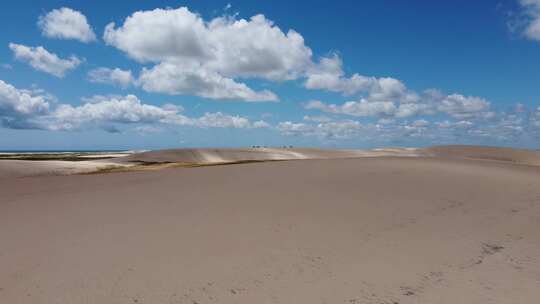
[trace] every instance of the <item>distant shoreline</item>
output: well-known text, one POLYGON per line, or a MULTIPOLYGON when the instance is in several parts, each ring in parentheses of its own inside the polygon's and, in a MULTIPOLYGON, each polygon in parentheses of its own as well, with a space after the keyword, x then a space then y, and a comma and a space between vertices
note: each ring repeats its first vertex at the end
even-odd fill
POLYGON ((132 150, 0 150, 1 155, 2 154, 16 154, 14 153, 23 154, 28 154, 49 153, 101 153, 116 152, 114 153, 123 152, 127 152, 132 150))

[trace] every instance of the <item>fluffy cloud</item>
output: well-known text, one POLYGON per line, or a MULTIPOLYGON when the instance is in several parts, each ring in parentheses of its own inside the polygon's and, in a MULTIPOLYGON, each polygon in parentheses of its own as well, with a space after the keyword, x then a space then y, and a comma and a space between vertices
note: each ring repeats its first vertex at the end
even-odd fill
POLYGON ((293 30, 283 31, 262 15, 255 15, 248 20, 242 19, 238 20, 230 16, 219 17, 206 21, 186 8, 182 7, 177 9, 160 9, 136 12, 130 16, 119 26, 113 23, 107 25, 103 37, 106 43, 123 51, 130 57, 140 62, 148 62, 157 63, 153 68, 143 70, 139 78, 139 85, 147 91, 171 94, 192 94, 213 99, 238 99, 250 101, 270 101, 277 100, 277 95, 268 91, 256 92, 243 83, 237 82, 235 78, 255 78, 271 80, 288 80, 306 77, 305 87, 311 89, 320 89, 338 92, 348 95, 359 93, 366 93, 370 101, 389 101, 414 102, 417 97, 413 92, 408 91, 404 84, 397 79, 369 77, 356 74, 348 78, 344 75, 341 59, 336 55, 321 58, 320 62, 316 64, 312 61, 312 50, 305 45, 303 37, 293 30))
POLYGON ((183 107, 170 104, 158 106, 143 103, 136 95, 116 96, 96 96, 84 99, 83 104, 76 106, 68 104, 53 104, 49 102, 50 98, 45 94, 39 91, 31 91, 18 89, 0 80, 0 122, 2 126, 10 128, 30 128, 60 131, 100 128, 109 132, 119 132, 127 125, 134 125, 135 129, 139 130, 156 128, 160 125, 181 126, 200 128, 270 128, 269 124, 263 121, 252 122, 247 118, 236 115, 230 115, 219 112, 207 113, 199 117, 189 117, 183 114, 183 107))
POLYGON ((73 39, 88 43, 96 40, 96 36, 88 23, 87 19, 83 14, 78 11, 73 10, 69 8, 64 7, 62 8, 53 10, 45 15, 40 17, 38 21, 38 25, 44 36, 52 38, 65 39, 73 39))
POLYGON ((303 118, 303 120, 311 122, 328 122, 332 120, 331 118, 324 116, 315 116, 305 115, 303 118))
POLYGON ((35 47, 31 47, 10 42, 9 47, 13 52, 16 59, 27 63, 35 69, 62 78, 66 72, 75 68, 82 62, 79 58, 72 56, 68 59, 61 59, 55 54, 49 52, 41 46, 35 47))
POLYGON ((284 122, 280 122, 277 127, 280 131, 287 135, 294 135, 292 136, 301 135, 305 135, 314 133, 314 127, 310 125, 303 123, 295 123, 288 121, 284 122))
POLYGON ((378 117, 382 119, 405 118, 420 115, 430 115, 438 113, 442 113, 457 119, 466 119, 479 118, 488 119, 493 117, 496 113, 489 111, 490 103, 483 98, 458 94, 445 95, 437 90, 427 90, 421 94, 409 89, 399 80, 392 78, 382 78, 370 77, 354 74, 350 77, 345 77, 341 59, 338 55, 334 54, 333 56, 321 58, 320 62, 308 69, 305 87, 311 89, 319 89, 341 93, 345 95, 361 94, 362 96, 359 100, 346 102, 340 105, 334 104, 328 104, 318 101, 313 101, 306 104, 305 109, 317 109, 325 112, 360 117, 378 117))
POLYGON ((130 85, 134 83, 134 79, 131 70, 124 70, 117 68, 112 69, 103 67, 89 71, 88 76, 89 81, 97 83, 113 84, 125 89, 130 85))
POLYGON ((416 97, 413 102, 393 101, 391 98, 387 100, 370 97, 362 98, 358 101, 349 101, 340 105, 336 104, 328 104, 317 100, 306 103, 303 108, 318 110, 329 113, 347 115, 359 117, 377 117, 385 119, 400 118, 405 118, 420 115, 432 115, 438 113, 446 114, 453 118, 460 119, 488 119, 494 117, 495 113, 490 110, 490 103, 483 98, 458 94, 445 95, 436 90, 428 90, 419 96, 413 93, 416 97))
POLYGON ((347 78, 343 70, 341 58, 336 54, 332 55, 334 56, 321 58, 319 63, 310 67, 307 71, 304 86, 309 89, 318 89, 341 93, 347 96, 362 93, 370 101, 398 101, 406 103, 412 103, 418 100, 417 94, 407 89, 403 83, 395 78, 385 77, 380 78, 363 76, 356 73, 347 78))
POLYGON ((524 7, 525 11, 528 16, 527 24, 524 33, 527 38, 540 41, 540 0, 519 0, 520 4, 524 7))
POLYGON ((388 118, 393 117, 401 118, 408 117, 420 114, 427 114, 431 113, 431 109, 429 105, 409 103, 399 104, 389 101, 371 101, 366 99, 362 99, 359 101, 349 101, 341 105, 331 104, 327 104, 320 101, 310 101, 303 106, 307 109, 316 109, 327 113, 340 114, 361 117, 384 117, 388 118))
POLYGON ((133 14, 124 21, 123 25, 117 28, 114 23, 107 25, 104 35, 105 42, 126 52, 130 57, 142 62, 196 62, 225 76, 232 77, 261 77, 269 79, 287 79, 296 78, 311 61, 311 50, 305 46, 301 35, 291 30, 285 33, 262 15, 253 16, 250 20, 241 19, 237 20, 229 16, 215 18, 207 22, 184 6, 177 9, 157 9, 150 11, 140 11, 133 14))
POLYGON ((490 105, 485 99, 477 97, 469 96, 465 96, 458 94, 452 94, 441 99, 437 107, 438 110, 451 116, 458 119, 478 117, 480 115, 484 115, 492 112, 488 112, 490 105))
POLYGON ((380 116, 387 115, 389 116, 394 114, 396 110, 395 105, 391 102, 370 102, 364 99, 358 102, 353 101, 347 102, 342 105, 330 104, 326 104, 320 101, 312 101, 308 102, 305 106, 306 109, 317 109, 325 112, 337 114, 344 114, 354 116, 380 116))
POLYGON ((45 96, 35 96, 31 91, 19 90, 13 86, 1 80, 0 81, 0 113, 3 114, 16 113, 20 115, 27 115, 40 114, 48 112, 49 104, 45 96))
POLYGON ((214 19, 207 25, 216 50, 214 54, 218 59, 209 63, 211 67, 228 76, 259 77, 273 80, 296 79, 311 62, 312 51, 304 43, 303 37, 292 29, 285 33, 262 15, 257 15, 248 20, 235 20, 227 17, 214 19))
MULTIPOLYGON (((435 104, 445 97, 441 94, 437 95, 429 91, 421 95, 407 88, 404 83, 397 79, 388 77, 378 78, 354 74, 350 77, 345 77, 341 58, 335 53, 333 56, 321 58, 320 62, 308 69, 305 87, 311 89, 319 89, 341 93, 346 96, 360 93, 362 97, 357 100, 346 102, 340 105, 334 104, 328 104, 318 101, 313 101, 306 104, 305 109, 317 109, 325 112, 360 117, 378 117, 385 120, 396 118, 404 118, 419 115, 431 115, 437 111, 435 104)), ((458 110, 456 105, 455 111, 457 115, 458 110)))
POLYGON ((50 105, 45 95, 37 95, 30 91, 24 90, 20 90, 9 84, 1 80, 0 81, 0 125, 19 128, 30 127, 29 119, 38 116, 46 115, 49 111, 50 105))
POLYGON ((420 120, 416 120, 410 125, 417 128, 421 128, 426 127, 430 125, 430 122, 426 120, 422 119, 418 119, 420 120))
POLYGON ((139 11, 126 18, 123 25, 117 28, 114 22, 106 26, 103 38, 107 44, 114 46, 124 51, 132 58, 141 62, 156 62, 197 58, 203 59, 209 57, 208 49, 205 45, 205 35, 206 27, 204 21, 197 15, 185 8, 177 9, 157 9, 150 11, 139 11))
MULTIPOLYGON (((237 79, 255 78, 277 81, 305 78, 304 86, 309 89, 325 90, 348 95, 362 94, 359 100, 349 102, 341 106, 331 105, 320 108, 328 112, 360 116, 407 117, 435 111, 419 94, 407 88, 404 83, 396 78, 364 76, 356 73, 349 77, 345 75, 341 58, 336 54, 322 58, 314 63, 311 49, 306 45, 302 36, 293 30, 285 32, 262 15, 256 15, 248 19, 237 19, 233 16, 224 16, 206 20, 184 7, 175 9, 159 9, 135 12, 119 25, 111 23, 106 26, 103 37, 106 43, 119 49, 135 60, 144 63, 155 63, 153 67, 143 69, 135 83, 146 91, 170 94, 190 94, 213 99, 235 99, 247 101, 274 101, 279 98, 269 90, 256 91, 237 79)), ((459 115, 458 109, 449 109, 455 115, 459 115)))
POLYGON ((309 119, 304 119, 304 122, 296 122, 288 121, 277 124, 277 128, 282 134, 292 136, 317 137, 323 139, 351 139, 367 141, 373 144, 387 145, 400 144, 409 144, 418 145, 418 143, 430 144, 471 143, 481 144, 524 143, 538 137, 540 133, 540 106, 530 112, 522 107, 516 109, 509 112, 486 113, 492 113, 488 120, 484 115, 478 116, 474 115, 469 118, 460 118, 449 116, 445 119, 439 120, 440 116, 435 116, 433 120, 417 119, 412 121, 392 119, 380 119, 378 123, 361 122, 350 120, 332 120, 332 118, 319 122, 309 119))
POLYGON ((104 98, 96 102, 90 102, 76 107, 66 104, 61 105, 52 113, 53 123, 53 129, 74 129, 81 125, 92 123, 117 123, 121 124, 140 123, 155 123, 178 114, 177 109, 173 108, 160 107, 144 104, 134 95, 128 95, 124 97, 116 97, 104 98))
POLYGON ((321 58, 320 63, 311 67, 308 73, 307 79, 304 86, 309 89, 319 89, 343 93, 347 95, 351 95, 361 91, 367 90, 370 86, 374 79, 356 74, 349 78, 344 78, 344 72, 342 68, 342 60, 337 54, 332 57, 325 57, 321 58))
POLYGON ((461 121, 454 121, 444 120, 446 121, 439 122, 436 124, 438 128, 443 129, 467 129, 471 128, 474 124, 472 122, 463 120, 461 121))
POLYGON ((252 101, 272 101, 278 98, 270 91, 255 92, 242 83, 238 83, 234 78, 259 78, 273 80, 282 80, 295 79, 303 75, 307 67, 311 65, 312 51, 304 43, 303 37, 292 29, 285 33, 262 15, 256 15, 248 20, 244 19, 237 20, 229 16, 219 17, 207 21, 184 7, 174 9, 160 9, 136 12, 127 18, 119 28, 113 23, 107 25, 103 37, 106 43, 123 51, 130 57, 140 62, 150 62, 157 63, 155 67, 146 70, 141 74, 140 81, 143 88, 150 91, 174 94, 193 94, 214 99, 238 99, 252 101), (165 84, 160 84, 160 76, 165 76, 165 84))
POLYGON ((297 123, 288 121, 279 123, 276 128, 284 135, 293 136, 316 137, 323 140, 338 140, 357 139, 365 141, 378 142, 387 142, 406 137, 416 137, 424 133, 427 129, 427 122, 420 121, 416 121, 410 124, 390 124, 386 125, 376 124, 361 124, 360 122, 352 120, 332 120, 314 124, 306 123, 297 123))
POLYGON ((258 121, 253 122, 251 126, 253 128, 258 129, 271 128, 272 126, 268 123, 267 122, 262 120, 258 120, 258 121))
POLYGON ((504 143, 516 143, 534 133, 533 130, 527 130, 527 114, 522 112, 511 112, 509 113, 501 112, 496 114, 487 121, 469 120, 446 120, 435 124, 436 128, 432 130, 433 137, 440 139, 445 137, 450 139, 452 142, 467 140, 471 142, 478 142, 484 140, 489 140, 504 143))
POLYGON ((533 113, 530 118, 531 125, 536 128, 540 128, 540 105, 533 113))
POLYGON ((129 95, 125 96, 99 96, 80 106, 64 105, 59 106, 55 111, 51 113, 48 128, 55 130, 74 130, 84 128, 99 127, 107 131, 111 130, 115 131, 119 130, 118 126, 129 124, 134 124, 138 125, 137 130, 144 126, 147 130, 149 126, 161 124, 166 125, 187 126, 201 128, 254 128, 269 127, 266 123, 260 121, 252 123, 249 119, 235 115, 230 115, 219 112, 211 113, 205 113, 203 116, 194 118, 186 116, 182 114, 182 107, 169 104, 160 107, 142 103, 135 95, 129 95))
POLYGON ((201 117, 195 121, 195 124, 202 127, 219 127, 223 128, 224 127, 229 128, 233 127, 234 128, 246 128, 251 127, 250 121, 246 118, 238 116, 234 116, 226 115, 220 112, 215 113, 206 113, 201 117))
POLYGON ((259 91, 254 91, 245 84, 236 82, 233 79, 224 77, 217 72, 205 68, 195 63, 189 64, 184 64, 164 62, 157 65, 150 69, 143 69, 137 83, 145 90, 149 92, 167 93, 172 95, 183 94, 191 94, 203 97, 215 99, 238 99, 251 102, 274 101, 278 100, 277 96, 273 93, 267 90, 259 91))
POLYGON ((324 139, 345 139, 354 137, 359 135, 363 128, 359 122, 350 120, 344 120, 340 121, 329 121, 316 124, 296 123, 288 121, 279 123, 276 129, 285 135, 294 136, 312 136, 324 139))

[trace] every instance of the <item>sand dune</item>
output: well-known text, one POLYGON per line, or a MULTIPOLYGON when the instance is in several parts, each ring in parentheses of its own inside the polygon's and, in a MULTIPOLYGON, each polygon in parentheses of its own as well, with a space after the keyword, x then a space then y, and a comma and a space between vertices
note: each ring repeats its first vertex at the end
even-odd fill
MULTIPOLYGON (((96 172, 107 168, 166 163, 191 164, 196 165, 236 163, 254 161, 295 160, 322 159, 338 159, 372 157, 426 157, 446 159, 470 159, 503 162, 515 164, 540 166, 540 151, 493 147, 471 146, 437 146, 428 148, 388 148, 368 150, 347 150, 300 148, 219 148, 213 149, 209 148, 197 149, 190 148, 149 151, 140 153, 90 154, 77 157, 78 161, 47 160, 43 161, 13 160, 0 159, 0 179, 7 178, 47 175, 65 175, 96 172), (96 157, 102 158, 107 156, 111 159, 92 160, 96 157)), ((163 168, 156 165, 155 169, 163 168)))
POLYGON ((54 160, 40 161, 18 160, 0 160, 0 180, 8 178, 16 178, 42 176, 55 175, 69 175, 94 172, 106 168, 114 166, 122 166, 122 164, 101 160, 97 161, 93 160, 85 161, 62 161, 54 160))
POLYGON ((227 149, 177 149, 150 151, 141 153, 136 153, 114 160, 119 163, 150 163, 173 162, 201 164, 226 163, 249 161, 290 160, 313 159, 335 159, 369 157, 419 157, 417 156, 441 158, 486 160, 528 165, 540 165, 540 151, 509 148, 476 146, 453 145, 455 146, 437 146, 425 148, 387 148, 368 150, 347 150, 292 148, 249 148, 241 149, 237 148, 227 149))
POLYGON ((400 303, 536 303, 540 294, 540 168, 507 163, 430 157, 387 157, 258 163, 98 175, 52 176, 0 180, 0 303, 32 304, 51 303, 310 303, 400 303))
MULTIPOLYGON (((298 149, 274 148, 233 148, 227 149, 221 148, 219 149, 176 149, 151 151, 139 153, 91 154, 73 156, 78 161, 70 161, 56 160, 54 155, 50 156, 45 160, 26 160, 28 158, 32 159, 34 154, 24 155, 24 160, 10 159, 0 159, 0 179, 5 178, 25 177, 47 175, 66 175, 95 172, 108 168, 123 167, 161 163, 171 163, 201 165, 212 164, 221 164, 256 161, 326 159, 384 156, 416 156, 415 149, 367 150, 331 150, 302 148, 298 149), (98 157, 102 158, 107 156, 111 158, 94 160, 92 158, 98 157)), ((70 153, 63 153, 58 156, 59 159, 69 157, 70 153)), ((163 167, 157 166, 151 168, 158 169, 163 167)), ((9 157, 18 157, 14 155, 9 157)))
POLYGON ((116 158, 125 157, 135 152, 29 152, 25 153, 17 152, 0 152, 0 179, 56 175, 68 175, 95 172, 110 167, 124 167, 130 164, 126 164, 117 163, 110 161, 116 158))
MULTIPOLYGON (((47 175, 65 175, 94 172, 108 168, 155 164, 191 164, 196 165, 236 163, 254 161, 295 160, 322 159, 337 159, 371 157, 426 157, 446 159, 469 159, 502 162, 516 164, 540 166, 540 151, 505 148, 474 146, 438 146, 427 148, 388 148, 368 150, 345 150, 298 148, 238 148, 196 149, 190 148, 149 151, 140 153, 90 154, 77 157, 78 161, 47 160, 43 161, 11 160, 0 160, 0 179, 7 178, 47 175), (95 157, 103 158, 108 156, 110 159, 91 160, 95 157)), ((157 166, 155 167, 145 167, 145 169, 158 169, 163 167, 157 166)), ((65 157, 66 153, 60 156, 65 157)))
POLYGON ((263 148, 225 149, 221 148, 219 149, 178 149, 151 151, 133 154, 127 157, 117 159, 118 163, 143 162, 150 163, 169 162, 192 163, 200 164, 227 163, 247 161, 295 160, 308 159, 331 159, 382 156, 414 156, 416 149, 374 150, 342 150, 320 149, 296 148, 263 148))
POLYGON ((540 151, 536 150, 528 150, 511 148, 497 147, 475 146, 454 145, 452 146, 437 146, 423 149, 419 149, 419 153, 426 156, 446 158, 456 158, 467 159, 484 160, 504 162, 526 165, 531 165, 540 166, 540 151))

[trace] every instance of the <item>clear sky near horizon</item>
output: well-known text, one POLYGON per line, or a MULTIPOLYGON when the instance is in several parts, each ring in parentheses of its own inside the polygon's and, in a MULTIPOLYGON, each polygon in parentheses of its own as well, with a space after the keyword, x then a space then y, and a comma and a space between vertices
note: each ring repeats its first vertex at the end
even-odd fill
POLYGON ((281 145, 334 147, 420 146, 443 144, 479 144, 537 148, 540 144, 540 0, 463 1, 61 1, 20 1, 5 2, 0 18, 0 150, 31 149, 152 149, 174 147, 281 145))

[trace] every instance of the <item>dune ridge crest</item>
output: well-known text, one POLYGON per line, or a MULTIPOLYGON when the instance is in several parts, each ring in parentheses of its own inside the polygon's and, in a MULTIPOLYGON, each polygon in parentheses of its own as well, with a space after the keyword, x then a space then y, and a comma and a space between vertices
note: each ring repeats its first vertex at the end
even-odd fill
POLYGON ((374 157, 394 157, 477 160, 517 165, 540 166, 540 151, 500 147, 452 145, 421 148, 381 148, 369 150, 341 149, 295 148, 189 148, 158 150, 141 152, 119 153, 104 159, 103 155, 99 154, 99 159, 92 159, 92 155, 77 156, 77 161, 65 161, 66 155, 62 154, 58 158, 28 160, 29 156, 25 154, 26 159, 17 159, 16 155, 6 156, 0 160, 0 178, 11 178, 46 175, 63 175, 140 170, 155 170, 174 167, 186 167, 254 162, 298 160, 344 159, 374 157))
POLYGON ((464 145, 446 145, 444 146, 436 146, 420 149, 419 148, 418 153, 424 156, 431 157, 445 158, 462 159, 481 160, 503 162, 508 163, 525 165, 540 166, 540 150, 532 150, 503 147, 464 145))
POLYGON ((126 157, 119 158, 114 161, 121 163, 175 163, 206 164, 229 163, 251 161, 295 160, 312 159, 334 159, 385 156, 419 156, 417 149, 413 148, 380 149, 374 150, 347 150, 327 149, 305 148, 186 148, 184 149, 174 149, 150 151, 140 153, 136 153, 126 157))

